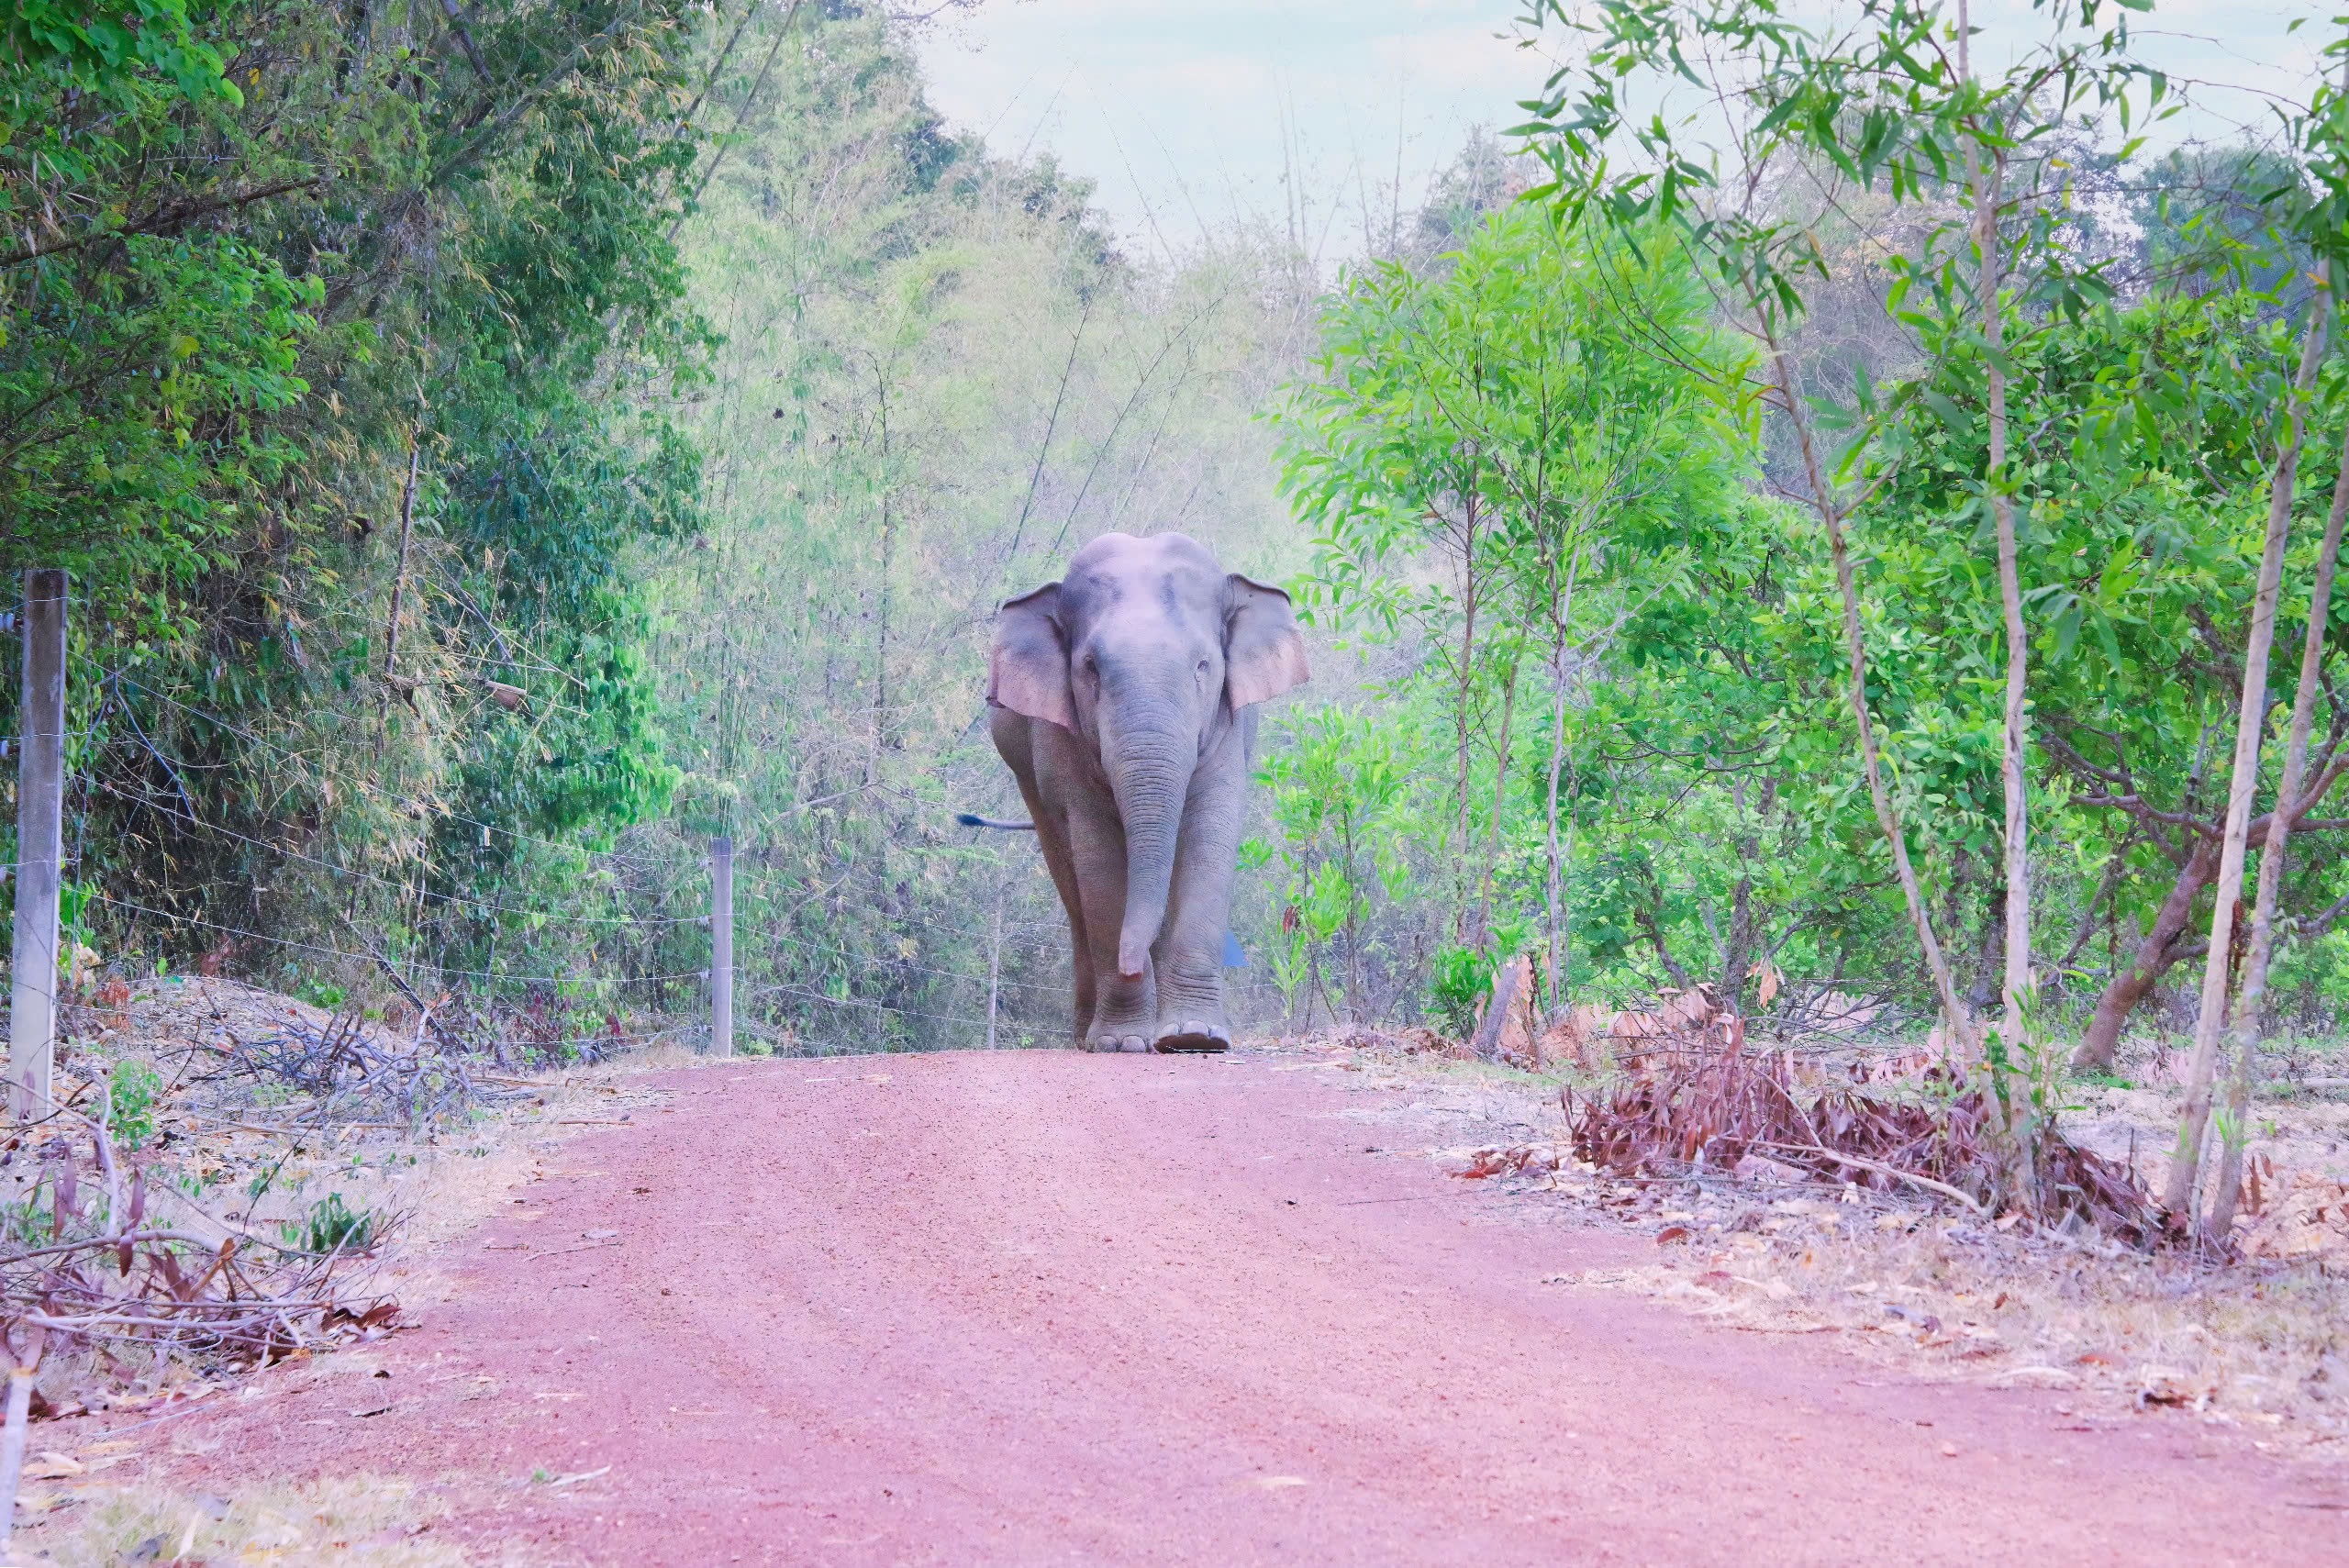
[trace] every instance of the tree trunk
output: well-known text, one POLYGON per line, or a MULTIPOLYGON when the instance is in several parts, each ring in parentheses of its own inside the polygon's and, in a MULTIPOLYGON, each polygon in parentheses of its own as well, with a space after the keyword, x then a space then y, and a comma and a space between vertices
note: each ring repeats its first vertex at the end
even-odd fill
POLYGON ((375 750, 381 757, 387 739, 389 705, 397 677, 396 663, 412 534, 416 497, 420 470, 420 420, 411 428, 410 457, 402 498, 395 576, 387 617, 384 679, 379 699, 379 720, 375 750))
POLYGON ((1985 1013, 1998 995, 2003 976, 2007 938, 2006 918, 2006 891, 2001 884, 1990 890, 1990 911, 1983 924, 1975 962, 1976 976, 1964 994, 1970 1007, 1985 1013))
MULTIPOLYGON (((2236 1210, 2248 1125, 2249 1095, 2255 1078, 2262 1015, 2275 931, 2275 916, 2292 823, 2289 811, 2278 811, 2263 849, 2250 941, 2237 1002, 2231 1047, 2233 1056, 2218 1178, 2209 1215, 2208 1234, 2222 1240, 2232 1229, 2236 1210)), ((2315 572, 2286 763, 2279 783, 2278 802, 2293 803, 2299 795, 2308 758, 2315 697, 2320 684, 2331 597, 2345 517, 2349 517, 2349 437, 2345 437, 2329 519, 2315 572)))
MULTIPOLYGON (((2002 779, 2004 800, 2003 977, 1999 1060, 2012 1062, 2023 1047, 2032 994, 2028 840, 2026 706, 2028 644, 2020 588, 2016 518, 2006 471, 2009 431, 2000 289, 1998 212, 2005 164, 2005 152, 1993 149, 1985 163, 1984 138, 1977 132, 1967 139, 1966 159, 1978 268, 1977 300, 1987 350, 1984 357, 1987 449, 1985 482, 1993 510, 2006 656, 2002 779)), ((1970 6, 1959 0, 1956 36, 1961 80, 1971 87, 1970 6)), ((2011 1106, 2004 1081, 1992 1085, 2000 1106, 2011 1106)))
POLYGON ((1561 773, 1564 758, 1564 730, 1566 704, 1565 658, 1581 550, 1577 548, 1569 558, 1563 605, 1552 619, 1553 720, 1547 783, 1546 818, 1548 958, 1545 964, 1549 1007, 1561 1008, 1559 970, 1562 952, 1563 865, 1558 828, 1561 773))
MULTIPOLYGON (((2221 842, 2217 835, 2189 828, 2197 842, 2194 851, 2182 862, 2151 930, 2139 943, 2131 965, 2110 983, 2071 1064, 2076 1070, 2111 1068, 2118 1040, 2129 1015, 2173 963, 2188 955, 2182 948, 2173 951, 2189 926, 2193 903, 2216 877, 2221 842)), ((2319 773, 2291 812, 2294 831, 2306 830, 2309 814, 2319 805, 2338 776, 2336 764, 2319 773)), ((2272 811, 2254 820, 2245 837, 2248 850, 2263 850, 2277 816, 2272 811)), ((2318 929, 2330 923, 2330 917, 2318 917, 2313 923, 2318 929)))
POLYGON ((1559 828, 1560 785, 1564 756, 1564 729, 1565 701, 1564 673, 1558 662, 1553 660, 1553 694, 1552 740, 1547 777, 1546 809, 1546 871, 1545 895, 1547 939, 1545 973, 1548 1006, 1553 1011, 1559 1007, 1563 887, 1563 863, 1559 828))
POLYGON ((9 1344, 5 1427, 0 1427, 0 1559, 13 1559, 10 1549, 29 1423, 29 1407, 36 1374, 45 1345, 47 1329, 37 1327, 26 1330, 26 1348, 21 1353, 9 1344))
POLYGON ((997 1031, 1003 912, 1008 878, 998 872, 991 924, 987 983, 988 990, 985 1049, 991 1052, 997 1049, 997 1031))
MULTIPOLYGON (((1742 1014, 1742 996, 1753 944, 1751 863, 1759 848, 1759 827, 1739 839, 1740 874, 1732 895, 1731 911, 1722 959, 1721 977, 1717 989, 1719 997, 1734 1011, 1742 1014)), ((1765 780, 1758 806, 1757 822, 1765 821, 1775 804, 1776 779, 1765 780)), ((1732 794, 1741 810, 1743 805, 1743 788, 1742 781, 1732 794)))
POLYGON ((1481 1060, 1492 1060, 1497 1053, 1498 1042, 1531 965, 1513 958, 1499 966, 1487 1006, 1471 1042, 1475 1055, 1481 1060))
POLYGON ((1362 902, 1354 893, 1357 853, 1353 833, 1353 821, 1350 816, 1345 819, 1341 846, 1343 852, 1348 900, 1344 930, 1347 946, 1347 966, 1344 983, 1348 1025, 1358 1025, 1363 1021, 1362 995, 1364 987, 1360 960, 1359 918, 1362 902))
POLYGON ((1780 391, 1796 431, 1813 503, 1827 533, 1841 600, 1849 679, 1849 697, 1855 719, 1866 784, 1952 1040, 1966 1040, 1971 1032, 1908 851, 1898 811, 1882 775, 1879 750, 1867 706, 1865 688, 1866 660, 1854 574, 1842 517, 1828 491, 1809 420, 1804 410, 1791 358, 1773 339, 1770 343, 1780 391))
POLYGON ((1501 840, 1506 798, 1506 784, 1511 751, 1514 695, 1520 666, 1513 660, 1505 679, 1504 703, 1497 760, 1497 774, 1492 819, 1488 827, 1487 846, 1480 880, 1477 943, 1480 950, 1490 944, 1489 921, 1493 885, 1501 840))
POLYGON ((2189 926, 2196 899, 2216 873, 2219 859, 2215 841, 2198 836, 2198 845, 2176 873, 2172 886, 2127 970, 2116 973, 2109 983, 2071 1063, 2075 1070, 2096 1069, 2109 1071, 2115 1065, 2118 1040, 2129 1017, 2180 955, 2172 951, 2189 926))
POLYGON ((1634 913, 1635 921, 1646 936, 1675 986, 1683 991, 1690 989, 1693 982, 1686 968, 1679 963, 1670 951, 1653 905, 1644 903, 1636 906, 1634 913))
POLYGON ((2326 326, 2326 299, 2320 294, 2304 333, 2303 352, 2288 407, 2288 431, 2274 472, 2260 574, 2246 649, 2225 829, 2216 885, 2212 928, 2185 1103, 2163 1198, 2172 1216, 2189 1217, 2198 1178, 2224 1016, 2235 906, 2239 900, 2266 705, 2266 676, 2284 552, 2289 527, 2309 394, 2320 363, 2326 326))
POLYGON ((888 490, 885 487, 881 502, 880 521, 881 572, 875 647, 875 670, 870 739, 864 781, 868 787, 877 782, 880 755, 885 742, 887 721, 889 647, 891 603, 891 576, 894 562, 894 528, 888 490))
POLYGON ((1716 989, 1718 997, 1735 1013, 1742 1014, 1742 995, 1752 939, 1751 893, 1752 880, 1750 873, 1742 872, 1732 892, 1731 916, 1723 948, 1720 978, 1716 989))

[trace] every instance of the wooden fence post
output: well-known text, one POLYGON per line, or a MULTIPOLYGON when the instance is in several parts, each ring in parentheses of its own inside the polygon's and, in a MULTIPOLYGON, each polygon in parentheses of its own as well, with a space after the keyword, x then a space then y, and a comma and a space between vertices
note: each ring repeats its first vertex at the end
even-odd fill
POLYGON ((711 1052, 720 1057, 733 1054, 733 845, 730 836, 719 836, 711 840, 712 901, 711 1052))
POLYGON ((26 572, 23 618, 24 668, 18 744, 18 820, 12 970, 9 1074, 13 1112, 23 1120, 50 1111, 58 984, 63 762, 67 575, 62 570, 43 569, 26 572))

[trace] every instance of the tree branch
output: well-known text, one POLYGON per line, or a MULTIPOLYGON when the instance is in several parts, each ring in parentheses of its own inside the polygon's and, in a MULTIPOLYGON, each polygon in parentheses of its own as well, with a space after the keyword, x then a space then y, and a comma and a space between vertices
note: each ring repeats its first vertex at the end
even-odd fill
POLYGON ((282 182, 223 196, 200 199, 160 206, 144 217, 118 228, 85 234, 0 255, 0 268, 11 267, 48 257, 63 254, 97 243, 137 234, 162 234, 211 213, 237 208, 283 195, 320 188, 329 182, 326 175, 282 182))

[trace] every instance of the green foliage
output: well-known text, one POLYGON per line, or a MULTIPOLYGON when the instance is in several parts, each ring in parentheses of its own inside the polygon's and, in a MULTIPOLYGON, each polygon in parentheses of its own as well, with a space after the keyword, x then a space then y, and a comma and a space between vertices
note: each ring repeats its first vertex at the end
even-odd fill
MULTIPOLYGON (((135 0, 107 12, 94 14, 89 6, 49 0, 18 0, 0 21, 0 64, 28 73, 44 86, 56 83, 127 106, 145 77, 159 78, 192 102, 216 97, 236 105, 241 97, 224 77, 221 54, 192 35, 186 0, 135 0)), ((11 100, 10 133, 19 128, 30 102, 11 100)))
MULTIPOLYGON (((903 30, 864 8, 573 0, 401 9, 134 0, 106 12, 26 0, 0 24, 0 569, 63 563, 76 574, 72 934, 162 973, 235 927, 264 940, 216 953, 337 1006, 380 984, 369 947, 475 1001, 520 998, 562 1036, 630 1000, 680 1006, 707 962, 705 840, 737 839, 740 1014, 761 1046, 931 1043, 1056 1034, 1064 993, 1058 905, 1024 850, 950 828, 951 811, 1009 806, 978 698, 986 614, 1105 529, 1192 531, 1252 575, 1289 577, 1320 637, 1312 696, 1266 714, 1237 925, 1288 1015, 1375 1022, 1419 1006, 1464 1033, 1501 958, 1555 948, 1563 1001, 1784 974, 1783 1008, 1832 988, 1914 1007, 1924 988, 1856 751, 1842 593, 1790 433, 1803 414, 1842 507, 1886 785, 1965 981, 1997 970, 2003 651, 1990 503, 2015 501, 2030 642, 2035 914, 2058 1007, 2110 979, 2210 817, 2257 550, 2256 517, 2313 261, 2339 248, 2345 98, 2328 82, 2277 145, 2135 162, 2091 120, 2135 137, 2173 101, 2105 6, 2048 9, 2048 44, 2005 77, 1958 82, 1930 5, 1893 0, 1831 47, 1771 5, 1681 0, 1541 7, 1581 42, 1526 127, 1547 183, 1512 204, 1526 161, 1476 139, 1388 248, 1325 285, 1290 250, 1243 229, 1162 265, 1121 254, 1078 179, 941 132, 903 30), (1972 149, 2008 172, 2000 348, 1988 347, 1963 193, 1972 149), (1648 115, 1643 94, 1718 58, 1741 62, 1739 116, 1648 115), (2006 379, 2010 451, 1992 472, 1985 386, 1994 362, 2006 379), (1744 151, 1771 179, 1724 187, 1744 151)), ((2312 1018, 2349 998, 2343 938, 2311 927, 2278 955, 2277 994, 2312 1018)), ((2318 920, 2348 886, 2324 830, 2296 838, 2285 906, 2318 920)), ((2295 638, 2323 486, 2304 485, 2279 634, 2295 638)), ((2339 441, 2349 377, 2327 363, 2310 450, 2339 441)))
POLYGON ((676 548, 702 527, 700 452, 672 416, 712 349, 674 240, 709 150, 680 110, 712 89, 707 7, 680 0, 581 0, 350 14, 328 5, 139 1, 109 13, 31 3, 0 25, 0 569, 63 564, 74 573, 75 841, 115 945, 210 947, 216 934, 128 915, 134 905, 262 933, 238 955, 245 966, 362 942, 418 965, 591 971, 615 909, 610 884, 559 894, 618 829, 660 816, 676 784, 650 662, 646 551, 676 548), (502 910, 536 902, 603 917, 578 930, 534 931, 502 910))
POLYGON ((1491 955, 1471 947, 1449 946, 1437 950, 1431 962, 1428 993, 1433 1014, 1446 1032, 1456 1038, 1465 1039, 1474 1031, 1480 1009, 1490 994, 1498 966, 1491 955))
MULTIPOLYGON (((2284 125, 2284 146, 2132 166, 2133 139, 2176 104, 2165 79, 2132 57, 2126 22, 2104 6, 2046 7, 2041 41, 2001 75, 1964 78, 1944 46, 1945 8, 1901 0, 1827 35, 1775 8, 1712 0, 1640 0, 1597 8, 1536 7, 1576 39, 1522 133, 1552 176, 1531 194, 1590 251, 1676 252, 1710 290, 1709 326, 1742 332, 1763 357, 1695 356, 1725 409, 1756 388, 1774 399, 1754 475, 1803 496, 1825 470, 1818 518, 1764 503, 1671 509, 1670 548, 1623 566, 1575 697, 1560 702, 1570 822, 1589 826, 1575 872, 1581 956, 1601 973, 1742 988, 1758 963, 1896 997, 1916 994, 1888 871, 1896 846, 1922 869, 1933 918, 1976 986, 1999 965, 2003 642, 1992 547, 1994 499, 2015 503, 2028 634, 2032 783, 2033 911, 2069 980, 2115 976, 2129 966, 2125 934, 2179 884, 2214 806, 2211 753, 2231 706, 2259 539, 2252 530, 2280 440, 2310 261, 2339 249, 2345 96, 2329 79, 2284 125), (1854 755, 1854 679, 1879 742, 1896 844, 1874 825, 1854 755), (1988 169, 1999 179, 1998 296, 1985 299, 1970 199, 1988 169), (1647 113, 1646 100, 1690 83, 1729 95, 1727 114, 1647 113), (2003 387, 2009 448, 1994 464, 1987 441, 1993 368, 2003 387), (1730 169, 1801 171, 1801 179, 1722 183, 1730 169), (2143 232, 2132 241, 2102 216, 2132 203, 2143 232), (1840 522, 1854 564, 1841 575, 1824 535, 1840 522)), ((1374 453, 1337 484, 1293 468, 1307 501, 1388 520, 1404 551, 1390 566, 1337 550, 1328 589, 1386 628, 1427 633, 1355 580, 1453 600, 1456 633, 1476 579, 1470 552, 1431 550, 1437 523, 1459 531, 1493 438, 1415 440, 1411 401, 1344 403, 1360 376, 1328 377, 1343 439, 1316 440, 1306 455, 1374 453)), ((1458 854, 1483 797, 1507 815, 1504 779, 1472 780, 1471 734, 1507 761, 1510 680, 1537 615, 1487 594, 1486 671, 1456 680, 1458 854)), ((2338 852, 2311 843, 2297 851, 2286 903, 2326 909, 2338 852)), ((1453 361, 1509 360, 1513 322, 1472 323, 1453 361)), ((2326 368, 2310 450, 2338 439, 2341 373, 2326 368)), ((2291 582, 2302 582, 2322 495, 2303 493, 2291 582)), ((1500 879, 1531 834, 1493 832, 1500 879)), ((1341 363, 1362 334, 1341 316, 1330 337, 1341 363)))
MULTIPOLYGON (((1661 233, 1635 244, 1522 205, 1493 214, 1426 273, 1383 262, 1352 274, 1326 309, 1316 378, 1290 390, 1278 411, 1284 489, 1316 536, 1315 568, 1298 585, 1300 602, 1315 622, 1396 651, 1402 672, 1381 691, 1428 734, 1451 737, 1450 779, 1438 785, 1432 743, 1419 744, 1419 842, 1424 854, 1418 907, 1388 921, 1421 929, 1383 938, 1391 951, 1468 947, 1492 959, 1548 940, 1545 903, 1553 826, 1563 884, 1589 735, 1574 691, 1624 622, 1683 597, 1717 519, 1737 511, 1739 459, 1751 437, 1734 389, 1741 358, 1708 324, 1708 303, 1687 253, 1661 233), (1560 779, 1556 817, 1548 793, 1553 763, 1560 779)), ((1572 914, 1559 910, 1561 956, 1572 914)), ((1308 899, 1301 931, 1315 929, 1308 899)))
POLYGON ((143 1147, 155 1132, 154 1107, 164 1087, 162 1076, 151 1064, 134 1059, 117 1062, 106 1074, 107 1121, 112 1137, 120 1147, 134 1151, 143 1147))
POLYGON ((1403 831, 1411 816, 1416 757, 1408 729, 1377 715, 1325 707, 1297 717, 1259 774, 1280 835, 1259 858, 1278 865, 1284 940, 1274 949, 1276 977, 1289 1006, 1308 982, 1330 1005, 1321 962, 1334 945, 1347 1021, 1364 1021, 1370 1014, 1368 989, 1375 955, 1368 951, 1365 928, 1379 904, 1400 896, 1409 873, 1403 831))
POLYGON ((303 1219, 280 1226, 280 1233, 287 1249, 319 1254, 336 1253, 353 1254, 369 1251, 377 1241, 381 1219, 373 1210, 351 1210, 339 1190, 313 1203, 303 1219))

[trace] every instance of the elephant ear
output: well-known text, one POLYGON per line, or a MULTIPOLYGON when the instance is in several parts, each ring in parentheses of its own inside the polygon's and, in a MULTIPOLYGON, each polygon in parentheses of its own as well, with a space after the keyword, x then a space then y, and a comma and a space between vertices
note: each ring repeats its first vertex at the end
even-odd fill
POLYGON ((1306 651, 1288 594, 1234 573, 1227 577, 1225 645, 1228 696, 1234 711, 1264 701, 1310 679, 1306 651))
POLYGON ((1067 651, 1057 617, 1061 584, 1055 582, 1005 603, 999 612, 989 656, 988 704, 1074 730, 1074 713, 1070 691, 1067 651))

